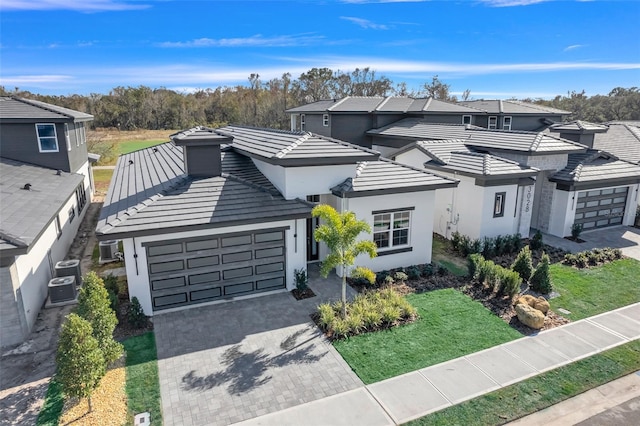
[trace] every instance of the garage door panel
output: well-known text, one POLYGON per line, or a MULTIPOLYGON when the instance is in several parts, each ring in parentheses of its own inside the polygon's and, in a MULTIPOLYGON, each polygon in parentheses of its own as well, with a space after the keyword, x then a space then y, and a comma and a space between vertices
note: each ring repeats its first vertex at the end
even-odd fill
POLYGON ((574 222, 582 225, 585 230, 605 227, 622 224, 624 213, 626 206, 628 187, 618 187, 599 190, 584 191, 578 194, 578 201, 576 204, 576 212, 574 218, 574 222))
POLYGON ((211 238, 198 237, 184 240, 173 240, 147 245, 149 281, 154 310, 159 310, 256 293, 286 288, 286 266, 285 231, 281 228, 277 229, 215 236, 211 238))

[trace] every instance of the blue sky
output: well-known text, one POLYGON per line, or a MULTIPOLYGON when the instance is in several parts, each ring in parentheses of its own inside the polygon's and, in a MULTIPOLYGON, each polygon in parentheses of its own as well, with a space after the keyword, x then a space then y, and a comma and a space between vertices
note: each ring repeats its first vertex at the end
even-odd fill
POLYGON ((467 0, 455 1, 354 0, 206 1, 51 0, 1 0, 0 5, 0 85, 51 95, 106 93, 113 87, 146 85, 183 91, 246 84, 249 73, 258 73, 264 82, 288 72, 295 78, 312 67, 326 67, 347 71, 368 66, 396 83, 404 81, 413 89, 437 75, 458 94, 469 88, 472 98, 547 97, 585 89, 587 95, 606 94, 614 87, 640 86, 640 1, 467 0))

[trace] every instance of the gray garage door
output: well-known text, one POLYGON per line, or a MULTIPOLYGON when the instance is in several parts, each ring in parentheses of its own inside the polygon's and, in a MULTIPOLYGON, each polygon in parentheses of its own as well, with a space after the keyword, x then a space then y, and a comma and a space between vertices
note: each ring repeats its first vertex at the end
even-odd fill
POLYGON ((227 298, 286 288, 285 245, 285 229, 270 229, 244 233, 165 241, 145 245, 147 254, 150 288, 154 311, 227 298))
POLYGON ((619 187, 606 189, 586 191, 578 193, 578 200, 576 208, 575 222, 583 224, 583 229, 593 229, 622 224, 626 204, 628 187, 619 187))

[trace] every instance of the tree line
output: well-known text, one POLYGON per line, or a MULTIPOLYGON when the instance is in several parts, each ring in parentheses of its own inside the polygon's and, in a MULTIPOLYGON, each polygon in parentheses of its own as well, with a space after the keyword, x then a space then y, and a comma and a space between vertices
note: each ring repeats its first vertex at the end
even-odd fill
MULTIPOLYGON (((93 128, 116 128, 122 130, 147 129, 153 130, 190 128, 196 125, 206 125, 214 127, 231 123, 235 124, 284 129, 289 128, 289 119, 284 111, 290 108, 325 99, 336 99, 348 96, 407 96, 417 98, 429 97, 454 102, 459 99, 450 92, 450 85, 443 82, 435 75, 416 90, 409 90, 405 81, 395 84, 388 78, 367 67, 349 72, 336 71, 326 68, 313 68, 296 78, 287 73, 264 82, 257 73, 249 75, 247 84, 203 89, 190 93, 182 93, 162 87, 155 89, 146 86, 128 87, 118 86, 103 94, 56 96, 36 94, 16 88, 8 90, 0 85, 0 96, 16 96, 33 99, 88 113, 94 115, 93 128)), ((640 90, 636 87, 626 88, 616 87, 607 95, 586 96, 585 92, 571 92, 564 96, 558 96, 552 100, 528 99, 523 100, 574 112, 570 118, 596 122, 615 120, 640 120, 640 90)), ((471 93, 468 89, 462 93, 461 100, 469 100, 471 93)))

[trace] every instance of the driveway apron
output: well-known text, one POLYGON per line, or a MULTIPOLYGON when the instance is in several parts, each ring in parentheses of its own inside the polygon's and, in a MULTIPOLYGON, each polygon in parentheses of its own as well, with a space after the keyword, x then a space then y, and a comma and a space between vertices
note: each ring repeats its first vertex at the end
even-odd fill
POLYGON ((309 315, 317 304, 322 301, 322 295, 298 302, 287 292, 255 298, 161 314, 154 317, 164 425, 227 425, 361 387, 362 383, 311 321, 309 315))

